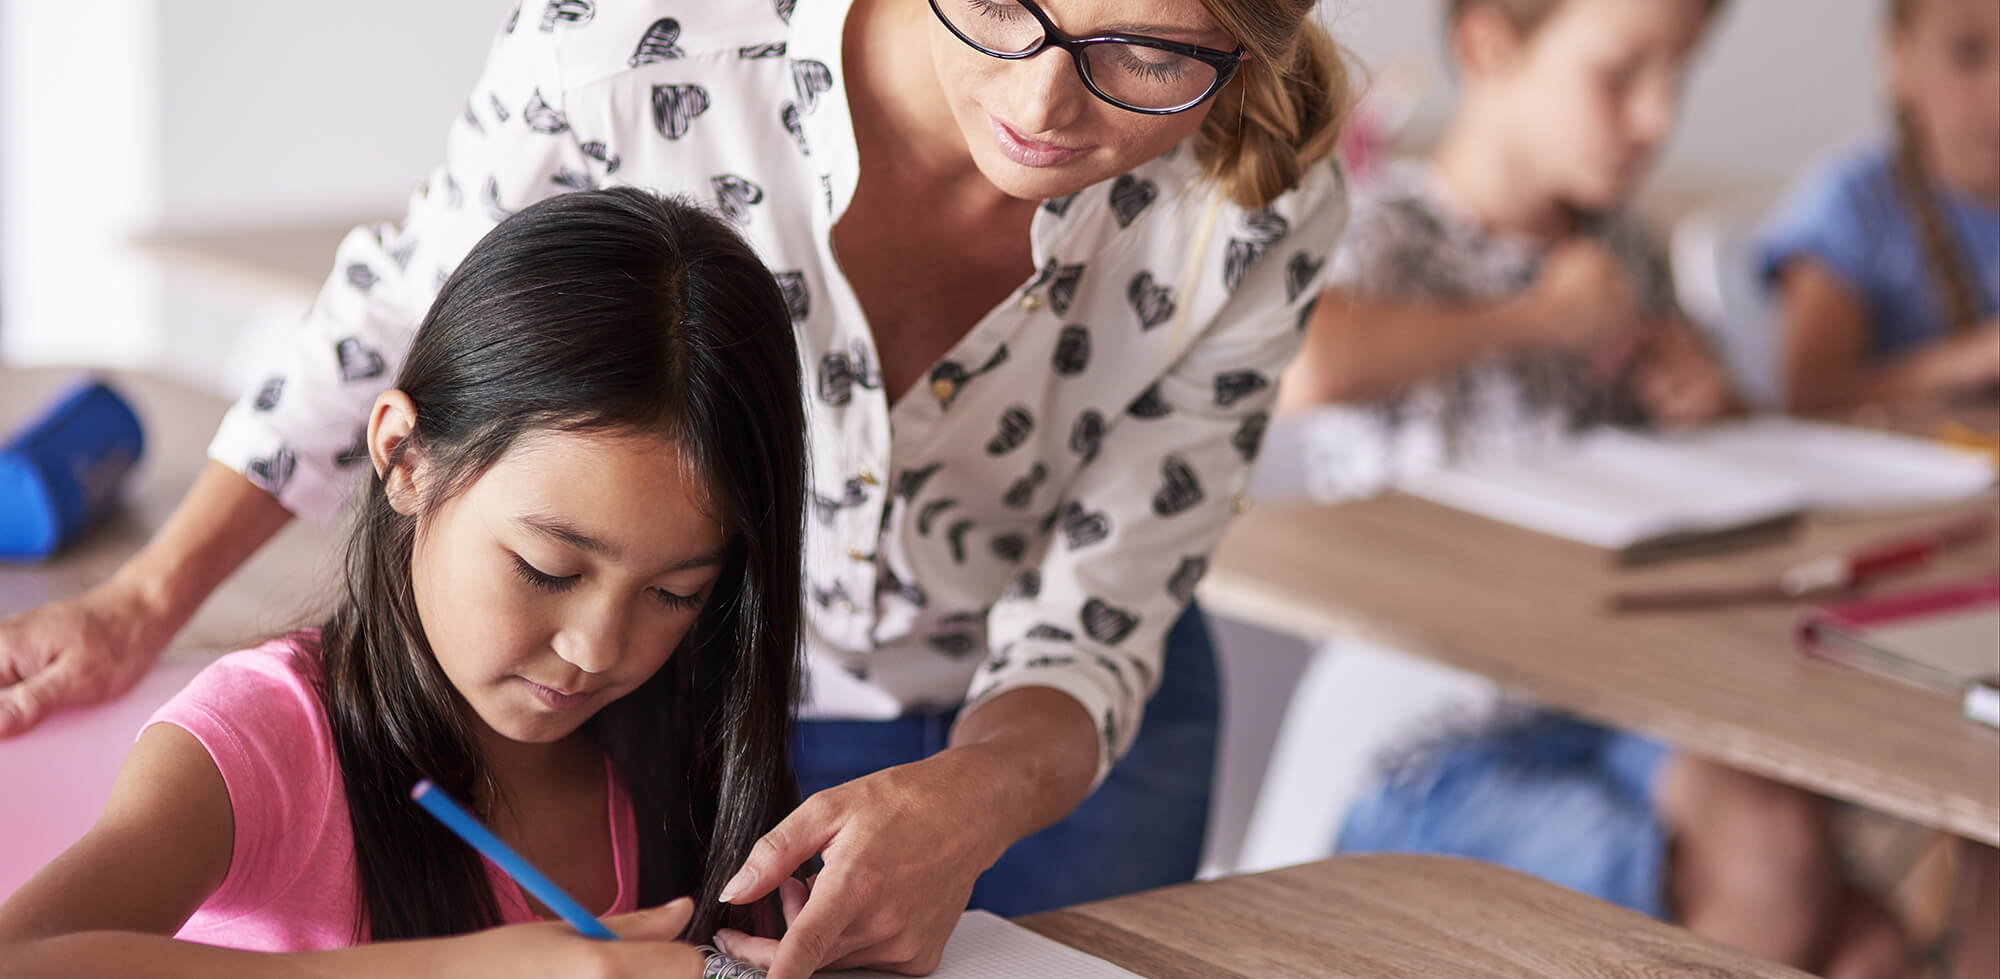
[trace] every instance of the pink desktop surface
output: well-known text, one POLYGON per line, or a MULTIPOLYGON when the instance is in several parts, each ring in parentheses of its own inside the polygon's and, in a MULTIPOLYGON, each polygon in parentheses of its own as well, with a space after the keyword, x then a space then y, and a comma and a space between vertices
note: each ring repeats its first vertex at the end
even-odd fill
POLYGON ((25 736, 0 741, 0 901, 4 899, 87 831, 103 808, 120 767, 144 721, 201 670, 202 662, 168 662, 159 663, 132 691, 117 700, 91 708, 58 712, 25 736))

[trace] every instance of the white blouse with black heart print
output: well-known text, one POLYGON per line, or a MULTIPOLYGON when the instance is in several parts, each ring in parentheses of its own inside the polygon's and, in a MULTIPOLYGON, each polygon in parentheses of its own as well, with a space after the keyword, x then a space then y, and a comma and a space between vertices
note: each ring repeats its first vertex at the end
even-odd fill
POLYGON ((324 291, 266 382, 231 409, 209 451, 309 518, 331 519, 367 462, 361 435, 372 399, 389 384, 443 278, 494 223, 530 202, 569 190, 626 184, 707 201, 736 224, 784 286, 807 365, 813 483, 807 561, 808 717, 884 718, 976 702, 1017 686, 1052 686, 1080 700, 1104 734, 1099 778, 1130 744, 1158 675, 1166 632, 1185 606, 1244 490, 1282 368, 1298 346, 1307 312, 1346 216, 1345 182, 1336 163, 1312 167, 1300 186, 1261 211, 1243 212, 1201 176, 1188 146, 1037 210, 1031 232, 1036 275, 985 317, 896 404, 883 393, 871 331, 830 250, 830 230, 853 196, 859 163, 839 65, 846 1, 527 0, 506 23, 471 99, 449 133, 445 162, 412 194, 403 223, 356 229, 344 239, 324 291))

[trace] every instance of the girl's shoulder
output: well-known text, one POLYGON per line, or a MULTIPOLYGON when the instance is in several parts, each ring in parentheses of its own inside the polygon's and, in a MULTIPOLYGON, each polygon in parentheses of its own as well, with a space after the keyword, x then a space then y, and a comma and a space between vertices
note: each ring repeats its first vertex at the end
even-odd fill
POLYGON ((1900 220, 1902 204, 1896 182, 1893 147, 1871 142, 1823 159, 1811 166, 1793 185, 1778 210, 1778 224, 1796 226, 1837 223, 1870 234, 1886 234, 1900 220))
POLYGON ((207 666, 149 719, 145 727, 168 722, 186 730, 204 745, 237 799, 237 783, 290 783, 284 794, 305 805, 336 770, 330 732, 318 688, 321 674, 315 630, 290 634, 224 656, 207 666))

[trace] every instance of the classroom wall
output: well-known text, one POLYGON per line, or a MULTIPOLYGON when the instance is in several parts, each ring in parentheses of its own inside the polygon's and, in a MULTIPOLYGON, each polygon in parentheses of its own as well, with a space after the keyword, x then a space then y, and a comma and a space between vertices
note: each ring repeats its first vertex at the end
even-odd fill
POLYGON ((459 109, 513 0, 348 0, 342 4, 199 0, 0 0, 0 282, 1 359, 23 363, 78 363, 156 368, 224 391, 233 387, 228 352, 244 346, 246 323, 272 334, 303 307, 272 310, 269 299, 179 272, 168 275, 157 257, 131 247, 134 239, 174 230, 392 216, 416 181, 438 160, 448 122, 459 109))
MULTIPOLYGON (((1882 83, 1877 49, 1883 0, 1735 0, 1725 7, 1692 78, 1680 132, 1660 166, 1657 183, 1676 193, 1725 193, 1732 190, 1769 191, 1824 153, 1866 137, 1879 124, 1882 83)), ((1444 68, 1442 0, 1326 0, 1320 14, 1335 35, 1373 72, 1399 60, 1418 65, 1437 88, 1416 123, 1418 142, 1441 122, 1449 107, 1449 80, 1444 68)))

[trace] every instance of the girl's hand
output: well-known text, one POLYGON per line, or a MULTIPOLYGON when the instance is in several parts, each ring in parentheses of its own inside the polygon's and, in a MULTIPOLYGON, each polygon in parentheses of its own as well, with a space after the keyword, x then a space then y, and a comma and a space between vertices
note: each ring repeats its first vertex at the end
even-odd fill
POLYGON ((705 957, 691 946, 676 940, 692 917, 692 900, 683 897, 662 906, 603 919, 620 940, 608 941, 582 936, 564 922, 547 922, 506 926, 463 937, 462 955, 454 972, 469 976, 494 977, 514 976, 531 977, 557 976, 599 979, 640 976, 662 979, 702 979, 705 957))
POLYGON ((1601 243, 1585 240, 1569 240, 1550 249, 1527 293, 1530 327, 1539 341, 1571 349, 1586 350, 1600 347, 1619 334, 1633 331, 1638 319, 1638 296, 1622 264, 1601 243))
POLYGON ((717 935, 726 952, 770 972, 770 979, 805 979, 816 969, 866 966, 918 976, 937 968, 945 944, 969 900, 975 879, 998 859, 1015 837, 996 815, 1008 806, 988 797, 995 780, 982 775, 980 755, 956 747, 921 761, 893 767, 815 794, 761 840, 741 873, 724 890, 736 904, 756 900, 778 886, 789 927, 783 942, 726 930, 717 935), (825 869, 808 884, 790 880, 789 875, 815 854, 824 855, 825 869))
POLYGON ((1736 401, 1728 374, 1705 344, 1686 323, 1677 323, 1662 327, 1643 352, 1631 379, 1642 407, 1655 422, 1666 428, 1682 428, 1712 421, 1736 409, 1736 401))

